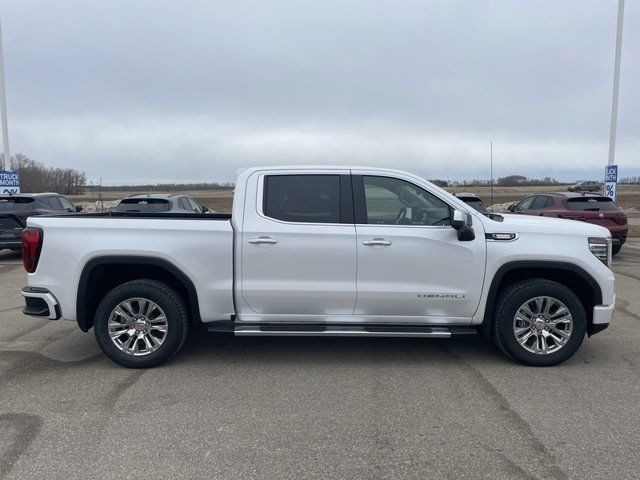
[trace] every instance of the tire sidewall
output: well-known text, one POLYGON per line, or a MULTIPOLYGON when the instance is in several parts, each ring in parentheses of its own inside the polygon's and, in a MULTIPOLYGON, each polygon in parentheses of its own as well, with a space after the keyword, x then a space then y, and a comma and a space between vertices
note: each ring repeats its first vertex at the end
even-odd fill
POLYGON ((568 359, 578 350, 586 334, 587 318, 583 305, 575 294, 566 287, 555 282, 541 280, 523 288, 514 287, 502 299, 503 303, 500 308, 500 314, 496 321, 496 332, 503 347, 507 354, 516 360, 529 365, 542 366, 555 365, 568 359), (565 304, 572 316, 573 322, 573 329, 569 341, 558 351, 547 355, 535 354, 528 351, 519 344, 513 330, 513 320, 517 311, 526 301, 539 296, 546 296, 555 298, 565 304))
POLYGON ((94 319, 94 332, 98 345, 107 356, 118 364, 131 368, 146 368, 156 366, 162 363, 172 356, 181 346, 185 334, 183 318, 184 312, 181 305, 159 287, 146 283, 131 282, 115 288, 105 296, 98 306, 94 319), (126 354, 119 350, 109 337, 108 330, 108 321, 111 313, 116 306, 123 301, 132 298, 146 298, 156 303, 164 312, 167 319, 167 336, 158 350, 147 355, 137 356, 126 354))

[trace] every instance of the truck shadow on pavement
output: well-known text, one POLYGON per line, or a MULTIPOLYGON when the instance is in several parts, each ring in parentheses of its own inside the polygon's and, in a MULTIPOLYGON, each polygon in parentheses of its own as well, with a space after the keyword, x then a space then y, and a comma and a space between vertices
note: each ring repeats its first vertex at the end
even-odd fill
POLYGON ((389 362, 434 362, 450 360, 454 349, 460 355, 472 354, 491 361, 505 361, 504 357, 497 351, 491 342, 479 336, 446 340, 427 339, 389 338, 294 337, 235 337, 231 335, 205 333, 191 338, 171 363, 210 361, 230 361, 238 364, 257 362, 264 364, 288 362, 303 362, 332 364, 338 362, 345 365, 351 362, 357 366, 362 359, 389 362))

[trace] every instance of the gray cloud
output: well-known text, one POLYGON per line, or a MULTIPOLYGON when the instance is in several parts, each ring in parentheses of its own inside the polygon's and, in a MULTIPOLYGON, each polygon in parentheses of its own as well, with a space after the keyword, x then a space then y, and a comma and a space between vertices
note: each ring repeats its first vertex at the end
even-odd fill
MULTIPOLYGON (((256 164, 313 163, 388 165, 413 170, 430 177, 458 178, 487 175, 488 142, 495 141, 496 174, 554 175, 566 179, 600 176, 606 162, 617 2, 587 1, 456 2, 392 1, 180 1, 47 2, 23 0, 7 3, 2 12, 12 147, 52 165, 82 167, 90 177, 102 176, 106 182, 181 180, 232 180, 237 167, 256 164)), ((640 175, 640 94, 634 86, 640 79, 640 3, 626 2, 617 158, 622 175, 640 175)))

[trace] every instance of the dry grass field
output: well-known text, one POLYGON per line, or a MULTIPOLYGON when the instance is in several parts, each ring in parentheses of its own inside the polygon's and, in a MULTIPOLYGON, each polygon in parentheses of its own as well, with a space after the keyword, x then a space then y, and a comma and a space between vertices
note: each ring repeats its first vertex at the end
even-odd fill
MULTIPOLYGON (((530 194, 539 192, 560 191, 566 190, 566 184, 555 188, 541 186, 521 187, 493 187, 493 203, 489 187, 455 187, 447 188, 451 193, 462 192, 471 192, 477 194, 487 205, 517 201, 530 194)), ((640 237, 640 185, 620 185, 618 193, 618 204, 628 212, 630 226, 630 236, 640 237)), ((205 205, 214 211, 227 213, 231 211, 233 193, 232 190, 205 190, 203 191, 192 191, 184 192, 194 197, 199 204, 205 205)), ((135 193, 128 191, 111 191, 103 193, 103 201, 116 200, 135 193)), ((94 193, 70 197, 77 202, 93 202, 97 200, 94 193)))

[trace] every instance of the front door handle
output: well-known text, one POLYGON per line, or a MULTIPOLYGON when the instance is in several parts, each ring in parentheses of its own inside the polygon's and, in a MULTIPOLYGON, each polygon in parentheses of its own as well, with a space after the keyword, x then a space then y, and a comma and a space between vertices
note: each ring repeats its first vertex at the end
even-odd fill
POLYGON ((389 246, 393 243, 392 242, 381 238, 375 238, 377 239, 368 240, 364 240, 362 243, 367 246, 389 246))
POLYGON ((278 243, 278 240, 274 238, 264 236, 262 237, 255 238, 251 238, 247 241, 251 244, 274 244, 278 243))

